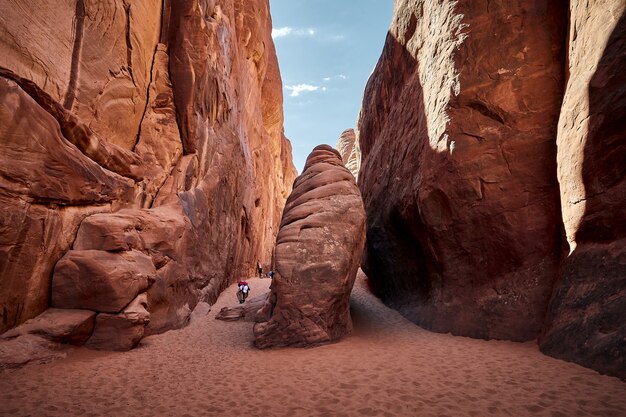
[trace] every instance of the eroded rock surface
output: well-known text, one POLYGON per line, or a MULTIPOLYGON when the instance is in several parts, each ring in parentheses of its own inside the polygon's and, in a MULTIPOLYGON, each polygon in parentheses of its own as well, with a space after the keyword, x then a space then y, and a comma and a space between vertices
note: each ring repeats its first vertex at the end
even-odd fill
POLYGON ((29 320, 21 325, 2 334, 0 338, 5 339, 11 339, 25 335, 30 334, 41 336, 52 341, 62 343, 67 343, 79 345, 84 344, 91 335, 94 327, 95 312, 87 310, 63 309, 49 308, 43 313, 33 319, 29 320))
POLYGON ((150 257, 138 251, 118 252, 111 252, 92 250, 71 250, 56 264, 52 286, 52 306, 56 308, 81 309, 88 309, 101 312, 116 313, 121 311, 125 307, 141 292, 145 291, 148 287, 155 280, 156 270, 150 257))
POLYGON ((377 294, 420 325, 432 330, 476 337, 527 340, 537 338, 558 267, 561 243, 555 142, 562 90, 567 3, 544 1, 530 3, 506 2, 445 1, 436 3, 409 0, 396 2, 395 14, 381 58, 366 88, 359 125, 362 160, 359 182, 368 215, 367 246, 363 266, 377 294))
POLYGON ((336 148, 341 155, 343 163, 354 176, 358 180, 358 173, 360 169, 361 159, 361 154, 359 142, 356 133, 353 129, 346 129, 340 136, 337 143, 336 148))
POLYGON ((368 215, 367 246, 362 264, 376 293, 414 322, 433 330, 476 337, 521 340, 539 338, 542 351, 624 378, 626 335, 625 275, 626 153, 623 121, 626 117, 625 34, 624 1, 491 2, 398 0, 384 51, 366 89, 358 130, 363 159, 359 181, 368 215))
POLYGON ((219 313, 215 317, 215 319, 226 321, 246 321, 253 322, 257 321, 258 316, 257 314, 264 306, 269 296, 269 292, 258 296, 246 299, 245 303, 237 305, 222 308, 219 313))
POLYGON ((147 294, 144 293, 137 296, 121 313, 117 314, 100 313, 96 316, 94 332, 86 343, 86 346, 93 349, 122 351, 129 350, 135 347, 144 335, 145 327, 150 321, 149 307, 147 294))
POLYGON ((56 306, 89 308, 99 313, 91 346, 103 347, 116 329, 125 329, 114 349, 135 345, 138 336, 184 326, 198 301, 212 303, 223 288, 239 275, 251 273, 257 260, 269 261, 282 210, 295 176, 289 141, 284 137, 281 80, 272 40, 268 1, 243 1, 155 0, 99 2, 88 0, 71 0, 62 4, 46 1, 30 5, 10 0, 0 2, 0 100, 0 288, 0 332, 9 329, 45 311, 51 298, 56 306), (145 292, 149 319, 138 325, 123 313, 140 292, 145 292), (140 285, 118 286, 106 278, 95 285, 92 277, 106 277, 105 269, 125 282, 119 275, 140 273, 140 285))
POLYGON ((255 345, 260 348, 283 346, 312 346, 335 341, 351 331, 352 327, 349 308, 349 299, 364 244, 365 216, 361 196, 353 176, 344 166, 339 153, 328 145, 320 145, 314 149, 307 159, 303 173, 296 179, 293 190, 287 201, 277 239, 275 251, 275 274, 270 288, 271 294, 263 309, 261 321, 254 326, 255 345))
POLYGON ((570 254, 564 262, 548 311, 545 328, 540 340, 540 347, 545 353, 581 364, 626 379, 626 130, 624 126, 626 110, 626 4, 622 1, 573 1, 568 46, 569 77, 559 123, 557 160, 563 218, 570 254))

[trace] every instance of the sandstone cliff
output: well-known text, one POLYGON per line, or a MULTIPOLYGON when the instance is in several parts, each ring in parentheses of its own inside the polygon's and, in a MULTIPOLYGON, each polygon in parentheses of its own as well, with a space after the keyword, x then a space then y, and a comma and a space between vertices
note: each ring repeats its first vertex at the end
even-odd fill
POLYGON ((367 241, 363 265, 377 294, 416 323, 433 330, 469 336, 523 341, 537 338, 543 330, 542 347, 547 352, 591 366, 602 371, 624 376, 625 338, 624 275, 625 145, 623 125, 625 84, 620 66, 624 65, 624 1, 605 2, 559 1, 505 2, 396 0, 394 17, 381 58, 366 87, 358 128, 362 159, 359 181, 367 212, 367 241))
POLYGON ((96 332, 131 316, 148 334, 182 326, 198 300, 213 302, 220 290, 244 273, 250 273, 257 260, 269 260, 283 206, 296 173, 291 160, 291 146, 283 134, 282 87, 272 37, 268 0, 171 0, 27 2, 0 0, 0 179, 0 332, 42 313, 51 301, 56 307, 91 309, 100 313, 96 319, 96 332), (100 303, 85 305, 90 280, 97 280, 101 274, 111 281, 98 297, 100 303), (143 304, 140 294, 144 292, 150 319, 136 321, 143 304), (147 280, 130 284, 127 279, 139 267, 147 280), (105 273, 113 267, 120 278, 105 273), (101 296, 112 301, 104 306, 101 296))
POLYGON ((564 226, 569 247, 569 255, 564 261, 552 297, 540 341, 540 347, 545 353, 568 360, 576 361, 605 373, 614 374, 626 379, 626 107, 626 1, 571 1, 571 18, 568 39, 568 79, 558 127, 557 144, 558 175, 564 226))
POLYGON ((342 158, 343 163, 357 180, 360 168, 361 160, 361 154, 359 142, 356 133, 353 129, 346 129, 340 136, 337 143, 336 148, 339 152, 342 158))

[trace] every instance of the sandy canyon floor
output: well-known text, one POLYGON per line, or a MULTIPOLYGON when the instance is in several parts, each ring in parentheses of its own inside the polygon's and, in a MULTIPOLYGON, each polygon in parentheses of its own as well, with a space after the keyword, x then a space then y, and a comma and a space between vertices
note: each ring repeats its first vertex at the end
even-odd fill
MULTIPOLYGON (((144 339, 140 348, 126 353, 92 351, 82 348, 72 351, 67 358, 43 365, 32 365, 17 371, 0 374, 0 415, 21 416, 420 416, 626 416, 626 383, 579 366, 542 355, 535 344, 476 340, 425 331, 409 322, 371 295, 362 274, 358 277, 352 296, 352 304, 355 332, 337 344, 308 349, 291 348, 260 351, 253 347, 252 322, 225 322, 213 319, 222 307, 236 304, 235 285, 224 292, 207 317, 183 329, 144 339)), ((270 279, 250 279, 252 297, 268 290, 270 279)))

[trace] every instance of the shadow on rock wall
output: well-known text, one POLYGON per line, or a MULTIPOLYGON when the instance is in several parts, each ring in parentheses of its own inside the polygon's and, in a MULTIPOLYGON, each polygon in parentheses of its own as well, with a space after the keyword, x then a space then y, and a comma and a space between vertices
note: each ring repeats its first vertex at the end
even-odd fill
POLYGON ((499 33, 498 19, 510 19, 510 10, 520 6, 502 5, 487 17, 474 3, 464 2, 461 10, 452 10, 453 18, 462 12, 472 23, 490 24, 502 39, 497 51, 482 47, 484 32, 472 32, 458 49, 437 50, 460 36, 454 29, 432 45, 410 43, 414 35, 423 37, 430 20, 413 14, 404 28, 399 23, 388 36, 382 55, 366 88, 359 128, 363 159, 359 181, 367 212, 367 243, 362 265, 376 294, 412 321, 431 330, 481 338, 493 338, 523 341, 538 337, 562 254, 562 230, 556 175, 556 129, 562 93, 563 38, 566 18, 557 6, 544 4, 545 10, 533 10, 532 19, 507 24, 520 26, 520 31, 499 33), (460 91, 451 95, 449 104, 441 107, 438 101, 447 90, 434 80, 449 78, 450 70, 459 71, 460 91), (528 44, 539 53, 521 58, 510 52, 528 44), (441 136, 433 137, 433 120, 445 128, 441 136), (443 55, 448 54, 450 63, 441 64, 443 55), (502 74, 501 67, 518 69, 502 74), (541 36, 534 35, 534 28, 542 29, 541 36), (419 68, 429 73, 421 77, 419 68), (532 110, 523 103, 532 103, 532 110))
POLYGON ((563 263, 560 281, 556 285, 546 320, 546 327, 540 341, 541 350, 553 356, 576 362, 608 374, 626 378, 626 134, 625 124, 626 117, 626 15, 622 15, 607 43, 597 68, 589 84, 589 126, 582 164, 582 177, 585 189, 585 211, 578 229, 575 234, 576 248, 563 263))

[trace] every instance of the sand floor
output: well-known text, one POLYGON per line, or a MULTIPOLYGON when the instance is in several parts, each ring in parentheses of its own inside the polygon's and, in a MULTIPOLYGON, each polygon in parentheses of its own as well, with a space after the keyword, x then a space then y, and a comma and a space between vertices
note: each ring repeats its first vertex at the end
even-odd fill
MULTIPOLYGON (((207 317, 186 328, 147 338, 138 349, 123 353, 90 351, 83 348, 75 350, 65 359, 43 365, 32 365, 17 371, 0 373, 0 415, 23 416, 433 416, 626 416, 626 383, 579 366, 542 355, 534 344, 476 340, 424 331, 385 306, 369 293, 362 275, 357 280, 352 298, 355 333, 336 344, 308 349, 293 348, 261 351, 252 346, 252 323, 215 321, 215 314, 224 306, 236 304, 235 285, 225 291, 207 317)), ((271 280, 250 279, 252 297, 266 291, 271 280)))

